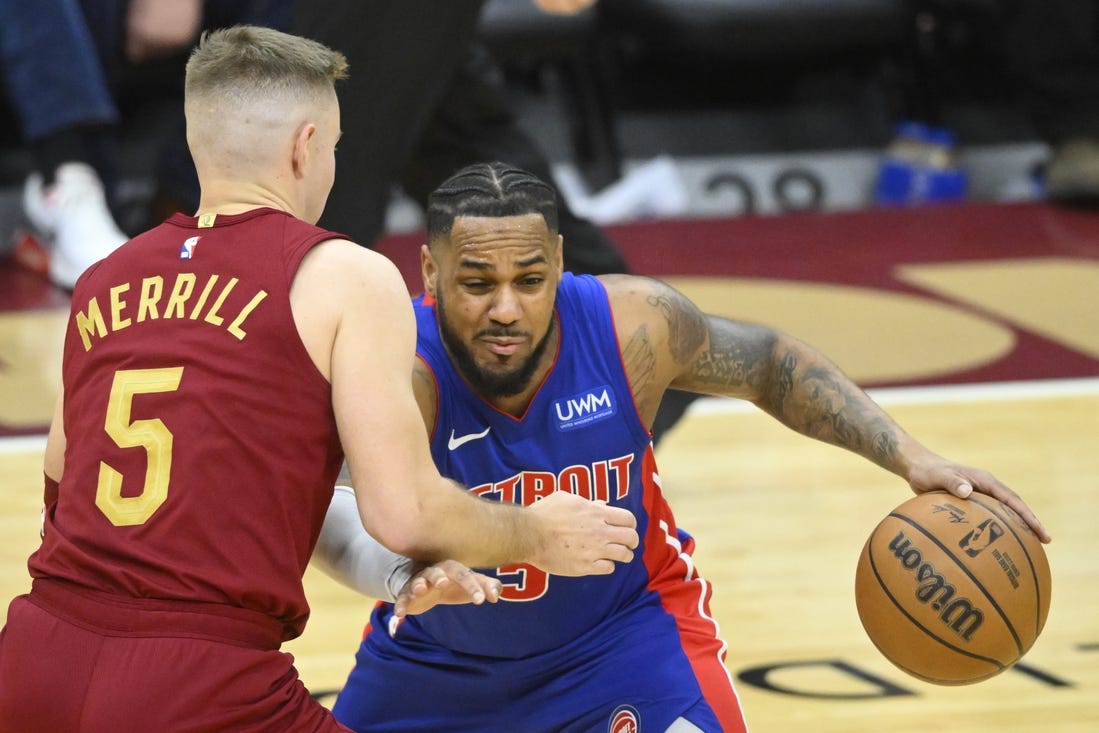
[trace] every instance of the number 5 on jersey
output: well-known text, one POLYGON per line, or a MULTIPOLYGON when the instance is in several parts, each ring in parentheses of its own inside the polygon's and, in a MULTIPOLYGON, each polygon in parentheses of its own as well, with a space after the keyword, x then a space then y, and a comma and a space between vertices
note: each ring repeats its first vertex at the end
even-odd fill
POLYGON ((500 599, 508 601, 531 601, 541 597, 545 594, 548 588, 549 575, 540 569, 528 564, 521 563, 500 566, 495 573, 502 584, 500 599))
POLYGON ((101 460, 95 504, 115 526, 143 525, 167 498, 172 459, 173 435, 159 418, 131 420, 132 401, 135 394, 172 392, 178 389, 183 371, 182 367, 137 370, 121 370, 115 373, 105 418, 105 431, 120 448, 144 447, 147 455, 147 465, 144 485, 140 494, 130 497, 122 496, 122 474, 101 460))

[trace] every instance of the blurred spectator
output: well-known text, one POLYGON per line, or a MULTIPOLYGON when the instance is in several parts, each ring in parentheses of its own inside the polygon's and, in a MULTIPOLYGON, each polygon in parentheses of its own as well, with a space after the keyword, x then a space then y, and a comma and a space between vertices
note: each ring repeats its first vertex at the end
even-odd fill
MULTIPOLYGON (((324 226, 348 234, 353 240, 369 245, 383 232, 392 189, 397 184, 422 207, 429 192, 461 166, 500 159, 527 170, 546 181, 554 180, 546 156, 518 124, 498 68, 477 39, 478 20, 485 0, 402 0, 302 0, 296 4, 294 31, 341 50, 349 58, 351 75, 341 88, 341 110, 345 135, 340 144, 338 176, 322 220, 324 226)), ((565 241, 565 269, 592 274, 626 272, 627 266, 616 245, 595 225, 572 212, 562 199, 560 228, 565 241)), ((576 12, 592 4, 595 0, 523 0, 535 3, 545 12, 576 12)))
POLYGON ((1077 0, 919 0, 917 21, 918 37, 923 66, 922 88, 912 105, 902 116, 941 125, 944 97, 956 90, 957 64, 960 58, 992 70, 976 77, 1023 107, 1040 138, 1051 146, 1051 156, 1044 170, 1044 195, 1050 201, 1070 204, 1099 205, 1099 4, 1077 0))
MULTIPOLYGON (((10 103, 19 119, 22 134, 33 153, 33 170, 24 184, 23 212, 45 249, 40 266, 57 286, 71 291, 76 279, 87 268, 128 239, 112 212, 119 162, 116 144, 122 122, 118 97, 124 78, 139 66, 175 55, 172 78, 181 77, 187 53, 202 29, 247 22, 283 29, 288 25, 293 0, 35 0, 0 0, 0 68, 10 103)), ((197 184, 185 141, 180 87, 178 123, 164 142, 164 157, 158 173, 158 184, 169 192, 197 192, 197 184)))
POLYGON ((108 129, 118 123, 119 117, 91 32, 77 0, 41 0, 32 4, 19 0, 0 0, 0 67, 10 101, 18 117, 24 139, 33 150, 35 171, 27 179, 24 192, 25 215, 49 246, 48 275, 56 285, 69 290, 86 267, 105 256, 127 239, 110 214, 101 177, 110 164, 108 129))
POLYGON ((1003 43, 1010 55, 1009 72, 1023 80, 1029 106, 1038 129, 1053 148, 1053 155, 1046 169, 1045 194, 1052 201, 1093 205, 1099 204, 1099 3, 1076 0, 1016 0, 1009 12, 1003 43))
MULTIPOLYGON (((350 75, 340 89, 343 136, 339 145, 336 181, 320 223, 327 228, 347 234, 352 240, 370 245, 382 234, 392 189, 397 184, 422 207, 430 191, 457 170, 471 163, 500 160, 525 169, 545 181, 554 181, 547 157, 519 125, 498 69, 477 39, 478 20, 485 0, 299 0, 292 30, 343 51, 350 62, 350 75)), ((564 239, 564 268, 577 273, 599 274, 628 272, 627 264, 614 242, 594 223, 576 215, 559 194, 559 229, 564 239)), ((673 390, 667 395, 652 429, 657 440, 680 418, 695 396, 673 390)), ((546 12, 575 13, 593 4, 594 0, 528 0, 546 12)))

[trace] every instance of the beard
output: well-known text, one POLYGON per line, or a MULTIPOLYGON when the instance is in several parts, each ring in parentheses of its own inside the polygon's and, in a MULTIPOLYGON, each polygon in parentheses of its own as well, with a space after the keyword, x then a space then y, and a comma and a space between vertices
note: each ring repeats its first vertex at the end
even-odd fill
MULTIPOLYGON (((549 327, 530 355, 507 371, 502 372, 485 369, 478 365, 471 351, 448 325, 445 307, 442 299, 436 294, 436 315, 441 338, 457 370, 480 395, 489 399, 515 396, 526 390, 545 353, 555 329, 555 319, 551 318, 549 327)), ((525 337, 527 333, 503 327, 480 330, 474 338, 485 336, 506 337, 525 337)))

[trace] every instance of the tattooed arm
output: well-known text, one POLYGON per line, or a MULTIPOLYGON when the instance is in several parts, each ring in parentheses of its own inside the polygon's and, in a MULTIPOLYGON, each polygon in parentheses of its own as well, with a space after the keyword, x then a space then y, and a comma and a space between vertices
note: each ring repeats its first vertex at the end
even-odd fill
POLYGON ((1044 542, 1050 538, 1038 520, 1018 495, 986 471, 956 464, 934 453, 910 436, 874 401, 822 353, 788 334, 766 327, 704 314, 687 298, 662 282, 640 277, 612 276, 602 278, 610 295, 626 370, 641 416, 650 426, 665 390, 669 387, 693 392, 748 400, 792 429, 807 436, 850 450, 905 479, 915 493, 941 489, 965 499, 974 489, 1003 501, 1023 517, 1044 542))

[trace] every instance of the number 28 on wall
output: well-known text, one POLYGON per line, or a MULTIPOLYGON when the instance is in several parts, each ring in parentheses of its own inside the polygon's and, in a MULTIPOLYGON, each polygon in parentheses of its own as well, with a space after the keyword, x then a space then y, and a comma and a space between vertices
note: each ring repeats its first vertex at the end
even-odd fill
POLYGON ((172 459, 173 435, 159 418, 131 420, 132 402, 135 395, 140 394, 171 392, 178 389, 184 367, 134 370, 121 370, 115 373, 105 419, 105 431, 120 448, 144 448, 147 455, 147 465, 144 485, 140 495, 122 497, 122 474, 101 460, 96 495, 96 505, 115 526, 131 526, 145 523, 167 498, 172 459))

